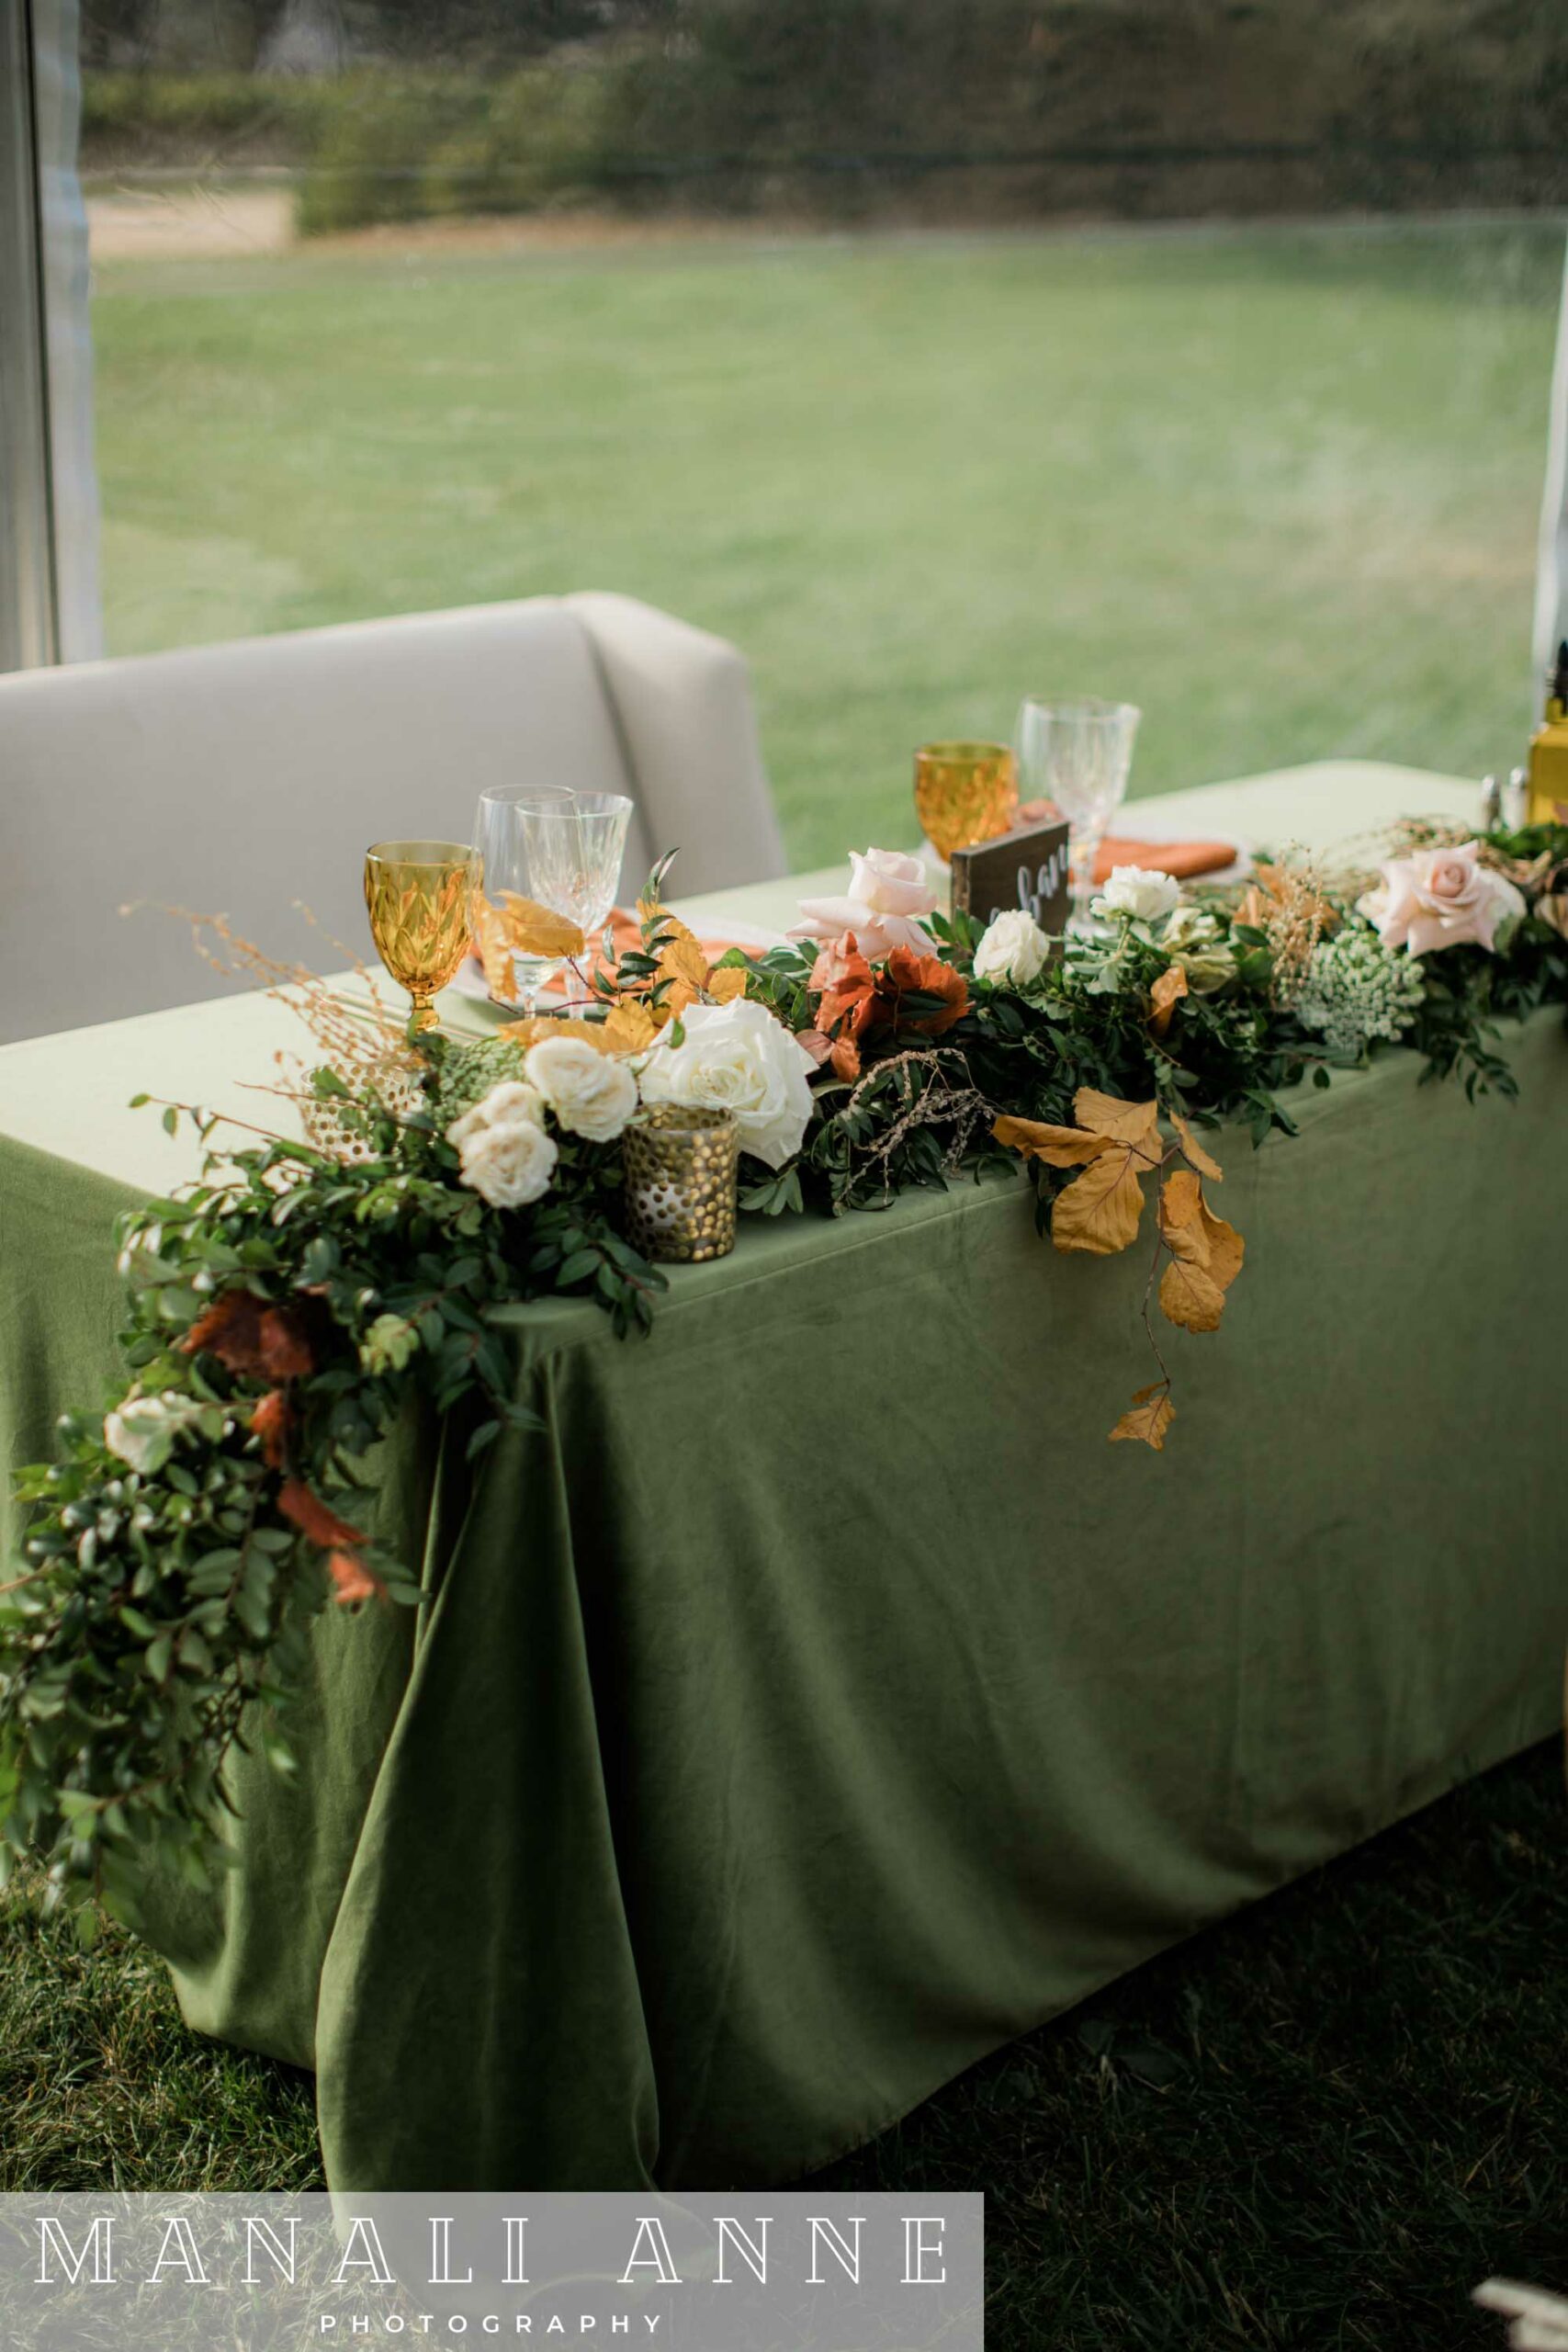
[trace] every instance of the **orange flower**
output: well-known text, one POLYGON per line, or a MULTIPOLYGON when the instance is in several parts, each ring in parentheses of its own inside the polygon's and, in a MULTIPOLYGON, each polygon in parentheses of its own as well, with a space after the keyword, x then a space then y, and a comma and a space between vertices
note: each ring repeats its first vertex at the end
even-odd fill
POLYGON ((969 1008, 966 978, 937 956, 919 954, 907 947, 897 947, 890 954, 877 981, 877 994, 895 1027, 935 1036, 946 1033, 969 1008), (942 1000, 937 1009, 907 1009, 905 1000, 913 993, 942 1000))
POLYGON ((301 1318, 293 1309, 269 1306, 248 1291, 236 1288, 220 1295, 192 1327, 179 1345, 185 1353, 209 1351, 234 1374, 276 1384, 310 1374, 314 1364, 301 1318))
POLYGON ((279 1512, 299 1529, 309 1541, 328 1554, 326 1566, 335 1588, 334 1598, 339 1605, 349 1605, 368 1598, 385 1595, 385 1585, 363 1559, 358 1548, 367 1540, 365 1534, 342 1520, 299 1479, 287 1480, 277 1496, 279 1512))
POLYGON ((360 1545, 367 1540, 365 1534, 343 1521, 299 1480, 293 1477, 284 1483, 278 1497, 278 1510, 303 1532, 310 1542, 322 1548, 360 1545))
POLYGON ((259 1400, 250 1419, 250 1430, 263 1440, 263 1457, 270 1467, 281 1469, 285 1465, 287 1435, 292 1418, 287 1398, 281 1388, 274 1388, 259 1400))
POLYGON ((857 1035, 873 1018, 876 978, 852 931, 822 946, 812 970, 809 985, 821 992, 817 1026, 830 1035, 847 1016, 857 1035))
POLYGON ((335 1588, 334 1599, 338 1605, 348 1606, 366 1600, 384 1595, 385 1589, 380 1580, 369 1570, 357 1554, 334 1548, 329 1555, 327 1565, 335 1588))

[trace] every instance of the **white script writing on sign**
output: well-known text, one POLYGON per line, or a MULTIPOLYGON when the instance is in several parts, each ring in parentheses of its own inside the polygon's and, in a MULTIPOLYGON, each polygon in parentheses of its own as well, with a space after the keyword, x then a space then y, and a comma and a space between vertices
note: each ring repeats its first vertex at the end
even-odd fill
MULTIPOLYGON (((1017 907, 1028 912, 1036 923, 1045 928, 1043 918, 1052 912, 1067 880, 1069 860, 1065 842, 1032 870, 1028 864, 1020 864, 1016 870, 1017 907)), ((992 906, 987 917, 987 922, 995 921, 1005 910, 1000 906, 992 906)))

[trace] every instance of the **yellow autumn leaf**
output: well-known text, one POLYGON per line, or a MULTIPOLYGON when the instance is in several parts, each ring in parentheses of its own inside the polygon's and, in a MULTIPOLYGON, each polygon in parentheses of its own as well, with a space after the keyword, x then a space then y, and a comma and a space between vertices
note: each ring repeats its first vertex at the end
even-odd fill
POLYGON ((1162 1381, 1135 1392, 1134 1406, 1122 1416, 1109 1435, 1110 1442, 1133 1441, 1144 1442, 1156 1452, 1163 1450, 1166 1434, 1176 1416, 1168 1384, 1162 1381))
POLYGON ((1240 1268, 1243 1246, 1234 1228, 1208 1210, 1198 1177, 1189 1169, 1179 1169, 1167 1179, 1158 1203, 1161 1237, 1172 1255, 1160 1282, 1158 1295, 1161 1309, 1172 1323, 1197 1333, 1217 1329, 1224 1311, 1225 1291, 1240 1268))
POLYGON ((1152 1004, 1151 1027, 1156 1035, 1163 1037, 1168 1029, 1176 1004, 1189 993, 1186 972, 1179 963, 1172 962, 1156 981, 1151 992, 1152 1004))
POLYGON ((1051 1229, 1055 1247, 1063 1251, 1080 1250, 1107 1256, 1125 1250, 1136 1237, 1144 1203, 1136 1149, 1130 1148, 1107 1149, 1089 1163, 1081 1174, 1057 1194, 1052 1208, 1051 1229))
POLYGON ((1160 1191, 1159 1219, 1163 1238, 1174 1252, 1201 1263, 1207 1263, 1208 1245, 1201 1223, 1201 1189, 1197 1176, 1186 1169, 1177 1169, 1168 1176, 1160 1191))
POLYGON ((549 908, 510 890, 502 894, 502 916, 509 942, 515 950, 530 956, 565 959, 582 956, 587 943, 581 926, 549 908))
POLYGON ((1073 1128, 1026 1120, 1003 1114, 992 1123, 992 1137, 1004 1146, 1058 1167, 1081 1165, 1098 1157, 1111 1148, 1109 1138, 1073 1128))
POLYGON ((1198 1143, 1190 1126, 1179 1114, 1172 1114, 1172 1124, 1177 1132, 1184 1156, 1192 1167, 1214 1182, 1223 1181, 1224 1171, 1209 1153, 1198 1143))
POLYGON ((547 1040, 571 1038, 590 1045, 598 1052, 614 1050, 606 1035, 608 1023, 545 1016, 535 1016, 501 1025, 494 1033, 496 1038, 526 1048, 547 1040))
POLYGON ((706 992, 716 1002, 726 1003, 738 1000, 745 993, 747 972, 738 966, 712 969, 707 978, 706 992))
POLYGON ((1208 1271, 1222 1291, 1227 1290, 1241 1270, 1245 1256, 1245 1240, 1234 1227, 1213 1212, 1200 1194, 1201 1216, 1209 1244, 1208 1271))
POLYGON ((1224 1308, 1224 1294, 1203 1265, 1192 1261, 1174 1256, 1164 1271, 1158 1289, 1158 1303, 1167 1318, 1175 1325, 1198 1334, 1218 1329, 1224 1308))
POLYGON ((1163 1154, 1157 1129, 1158 1104, 1155 1100, 1138 1105, 1087 1087, 1078 1089, 1074 1098, 1074 1114, 1079 1128, 1131 1148, 1145 1166, 1157 1165, 1163 1154))
POLYGON ((612 1008, 602 1029, 607 1051, 625 1053, 647 1050, 656 1040, 664 1021, 645 1003, 636 999, 622 999, 612 1008))
POLYGON ((658 978, 684 984, 694 990, 702 990, 708 978, 707 957, 700 943, 684 925, 674 924, 661 940, 657 959, 658 978))

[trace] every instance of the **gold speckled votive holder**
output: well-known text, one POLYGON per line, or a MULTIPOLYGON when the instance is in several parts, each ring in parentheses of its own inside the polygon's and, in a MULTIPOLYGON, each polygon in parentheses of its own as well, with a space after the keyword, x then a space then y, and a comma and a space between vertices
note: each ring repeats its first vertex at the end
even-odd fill
POLYGON ((646 1106, 626 1127, 623 1139, 627 1229, 631 1243, 651 1261, 696 1262, 717 1259, 732 1251, 736 1236, 739 1150, 737 1120, 728 1110, 670 1104, 646 1106))

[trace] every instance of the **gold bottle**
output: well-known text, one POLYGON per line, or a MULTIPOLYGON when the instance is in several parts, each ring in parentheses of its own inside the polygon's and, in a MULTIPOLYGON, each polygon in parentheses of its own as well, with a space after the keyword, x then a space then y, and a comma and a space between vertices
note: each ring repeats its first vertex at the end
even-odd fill
POLYGON ((1562 640, 1548 679, 1548 695, 1543 723, 1530 741, 1529 761, 1526 822, 1532 825, 1566 821, 1558 810, 1568 809, 1568 639, 1562 640))

